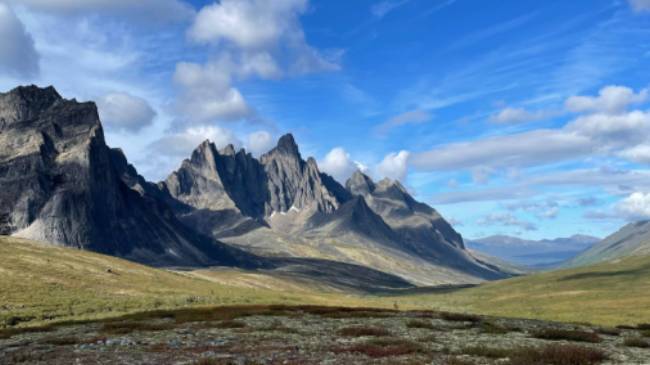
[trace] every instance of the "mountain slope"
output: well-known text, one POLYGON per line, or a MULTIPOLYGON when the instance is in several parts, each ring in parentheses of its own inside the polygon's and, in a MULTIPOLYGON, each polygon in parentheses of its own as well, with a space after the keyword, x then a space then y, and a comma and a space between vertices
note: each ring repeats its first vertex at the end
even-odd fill
POLYGON ((457 310, 462 307, 465 312, 519 318, 529 318, 577 323, 584 322, 610 326, 626 324, 631 325, 650 322, 650 256, 640 256, 627 258, 578 268, 558 270, 494 282, 486 283, 474 288, 460 290, 445 294, 423 295, 398 298, 400 305, 418 307, 426 304, 445 310, 457 310))
POLYGON ((176 172, 159 184, 161 194, 166 195, 170 206, 174 207, 179 219, 202 232, 262 256, 318 258, 362 265, 400 276, 414 283, 430 285, 463 282, 474 282, 508 276, 496 267, 475 259, 464 248, 462 238, 435 210, 414 200, 399 183, 386 180, 376 185, 367 177, 354 175, 360 178, 367 178, 373 190, 370 195, 355 194, 360 187, 352 186, 344 187, 329 176, 320 172, 314 158, 303 160, 292 135, 284 135, 278 142, 277 146, 257 160, 243 150, 236 152, 231 145, 220 151, 208 141, 201 144, 176 172))
POLYGON ((7 93, 0 94, 0 209, 0 233, 39 240, 114 255, 149 264, 160 265, 231 265, 254 266, 261 264, 255 257, 195 233, 180 223, 169 208, 157 198, 158 189, 147 184, 127 162, 121 151, 107 148, 95 104, 63 99, 52 87, 42 89, 35 86, 17 88, 7 93))
POLYGON ((507 261, 515 264, 529 267, 535 269, 546 269, 557 267, 567 260, 571 259, 589 248, 600 240, 599 238, 583 235, 574 235, 570 237, 562 238, 538 240, 526 240, 515 237, 499 235, 479 239, 467 241, 467 246, 472 249, 507 261))
POLYGON ((650 221, 642 221, 631 223, 623 227, 618 231, 604 239, 563 265, 567 267, 572 267, 583 266, 625 257, 636 256, 650 255, 650 221))

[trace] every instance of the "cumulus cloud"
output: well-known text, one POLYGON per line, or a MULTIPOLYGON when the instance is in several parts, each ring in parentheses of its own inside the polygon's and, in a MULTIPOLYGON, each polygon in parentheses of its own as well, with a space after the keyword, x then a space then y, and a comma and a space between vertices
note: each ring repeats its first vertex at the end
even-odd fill
POLYGON ((286 68, 298 73, 335 70, 339 68, 338 64, 327 59, 317 51, 307 44, 303 30, 299 22, 299 16, 307 10, 307 0, 288 0, 278 1, 256 0, 221 0, 223 1, 206 6, 199 11, 193 24, 188 33, 189 37, 197 42, 204 43, 218 44, 233 47, 245 53, 255 55, 261 52, 267 54, 275 53, 281 51, 289 55, 283 59, 287 62, 286 68))
POLYGON ((23 24, 10 7, 0 1, 0 73, 21 77, 31 77, 37 75, 39 71, 39 56, 35 48, 33 38, 26 30, 23 24))
POLYGON ((520 123, 539 120, 543 119, 549 116, 549 113, 542 111, 538 111, 532 112, 522 108, 516 108, 508 107, 503 109, 494 115, 489 118, 493 122, 503 124, 509 124, 520 123))
POLYGON ((307 10, 307 0, 289 0, 277 1, 255 0, 224 0, 205 6, 199 11, 188 33, 188 37, 197 43, 215 46, 216 53, 212 59, 204 64, 181 62, 177 64, 174 81, 182 88, 178 102, 179 111, 200 124, 213 121, 255 120, 255 114, 238 88, 234 86, 236 82, 252 78, 269 79, 277 79, 288 76, 313 72, 339 70, 338 63, 325 57, 319 52, 307 44, 298 18, 307 10))
POLYGON ((269 151, 273 147, 274 143, 273 137, 269 132, 263 131, 257 131, 248 135, 246 146, 255 156, 261 155, 269 151))
POLYGON ((217 126, 198 126, 196 127, 191 127, 182 132, 172 134, 163 137, 149 145, 149 150, 153 152, 156 157, 160 157, 185 158, 189 157, 192 151, 205 140, 209 140, 214 143, 219 148, 232 144, 238 147, 242 145, 241 141, 230 130, 217 126))
POLYGON ((522 229, 526 231, 535 231, 538 229, 536 225, 530 222, 525 221, 521 220, 513 215, 509 213, 493 213, 481 218, 477 222, 477 224, 485 226, 491 226, 498 225, 503 226, 516 227, 522 229))
POLYGON ((630 195, 622 200, 618 205, 618 210, 622 213, 629 219, 633 220, 638 219, 645 219, 650 218, 650 193, 642 192, 635 192, 630 195))
POLYGON ((639 12, 646 11, 650 11, 650 0, 628 0, 630 4, 634 10, 639 12))
POLYGON ((193 8, 188 4, 179 0, 85 0, 81 1, 65 0, 8 0, 18 5, 22 5, 39 12, 61 15, 87 15, 106 14, 122 16, 139 19, 148 22, 154 21, 162 23, 184 21, 189 20, 194 14, 193 8))
POLYGON ((338 182, 345 183, 350 176, 359 168, 359 164, 353 161, 348 153, 342 147, 336 147, 329 152, 322 161, 318 163, 320 170, 334 177, 338 182))
POLYGON ((629 106, 642 103, 648 100, 648 90, 644 89, 636 93, 631 88, 620 86, 608 86, 601 89, 598 96, 574 96, 567 99, 565 105, 568 110, 572 112, 589 112, 614 113, 618 113, 622 112, 629 106))
POLYGON ((102 121, 107 127, 122 131, 131 131, 136 132, 152 124, 155 117, 156 113, 145 99, 122 92, 108 94, 98 99, 97 102, 98 110, 102 121))
POLYGON ((384 134, 388 133, 391 129, 405 125, 412 124, 417 124, 426 122, 432 119, 432 116, 428 112, 421 110, 415 110, 403 113, 396 116, 383 123, 377 127, 377 133, 384 134))
POLYGON ((174 76, 174 82, 182 88, 182 94, 177 104, 179 111, 191 117, 193 123, 202 123, 213 120, 224 121, 238 120, 252 116, 253 112, 238 89, 232 86, 232 74, 227 61, 219 60, 203 65, 192 63, 181 63, 177 64, 174 76))
POLYGON ((377 174, 381 177, 385 177, 405 182, 408 171, 408 163, 410 155, 409 151, 401 151, 397 153, 391 153, 386 156, 377 166, 377 174))

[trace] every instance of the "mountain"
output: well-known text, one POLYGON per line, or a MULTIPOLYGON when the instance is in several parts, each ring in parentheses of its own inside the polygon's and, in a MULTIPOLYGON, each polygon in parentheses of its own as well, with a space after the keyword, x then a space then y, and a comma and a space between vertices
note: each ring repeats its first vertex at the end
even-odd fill
POLYGON ((292 135, 288 134, 280 138, 275 148, 257 159, 242 149, 236 152, 232 145, 220 150, 212 143, 207 141, 198 146, 189 159, 183 161, 181 167, 158 185, 160 192, 174 209, 179 220, 203 233, 258 255, 269 257, 299 257, 331 260, 364 266, 397 275, 413 283, 427 285, 479 281, 500 278, 508 275, 496 267, 476 259, 465 249, 462 238, 434 209, 413 199, 398 181, 384 180, 376 184, 367 176, 357 171, 345 187, 328 175, 320 172, 314 158, 303 159, 292 135))
POLYGON ((196 233, 178 221, 173 212, 159 197, 160 193, 157 187, 146 182, 127 161, 122 151, 107 147, 95 104, 63 99, 52 86, 44 89, 28 85, 0 95, 0 203, 0 234, 33 239, 121 257, 151 265, 179 266, 232 265, 254 267, 262 264, 256 257, 196 233))
POLYGON ((633 223, 627 224, 618 231, 607 237, 571 260, 564 264, 565 267, 575 267, 584 266, 626 257, 650 255, 650 221, 641 221, 633 223))
POLYGON ((536 269, 547 269, 559 266, 565 261, 573 258, 589 248, 601 239, 585 235, 574 235, 570 237, 562 238, 538 240, 525 240, 520 238, 502 235, 496 235, 480 239, 472 240, 467 241, 467 246, 472 249, 497 258, 519 265, 536 269))

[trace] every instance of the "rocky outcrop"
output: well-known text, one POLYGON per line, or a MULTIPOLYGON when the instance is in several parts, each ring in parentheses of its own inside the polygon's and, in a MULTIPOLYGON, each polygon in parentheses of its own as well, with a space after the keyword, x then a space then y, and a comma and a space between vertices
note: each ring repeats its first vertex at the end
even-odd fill
POLYGON ((196 233, 183 225, 176 219, 172 211, 159 197, 159 190, 139 176, 120 150, 111 150, 106 144, 95 104, 63 99, 54 89, 30 86, 17 88, 7 93, 0 94, 0 209, 0 233, 34 239, 122 257, 154 265, 257 265, 255 257, 196 233))

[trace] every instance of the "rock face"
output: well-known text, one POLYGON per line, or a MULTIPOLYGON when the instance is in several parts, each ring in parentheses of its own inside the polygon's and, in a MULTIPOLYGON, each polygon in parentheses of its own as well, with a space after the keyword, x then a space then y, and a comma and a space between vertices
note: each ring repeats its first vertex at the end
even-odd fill
POLYGON ((63 99, 52 87, 44 89, 32 86, 17 88, 7 93, 0 94, 0 209, 0 233, 45 241, 122 257, 154 265, 255 265, 253 256, 195 233, 180 223, 171 210, 159 197, 159 190, 139 176, 120 151, 107 148, 95 104, 63 99))
POLYGON ((477 260, 465 249, 462 238, 434 209, 413 199, 398 181, 384 180, 377 183, 360 172, 355 173, 344 187, 329 176, 319 171, 316 161, 312 158, 304 160, 292 135, 284 135, 278 142, 277 146, 257 160, 243 150, 236 152, 231 145, 220 151, 208 141, 201 144, 176 172, 159 184, 162 193, 168 196, 169 204, 174 207, 180 220, 202 232, 261 255, 321 258, 363 265, 393 273, 398 266, 407 280, 429 284, 438 283, 438 278, 427 280, 443 269, 445 278, 441 282, 463 282, 504 277, 504 273, 495 267, 477 260), (455 278, 450 272, 458 273, 463 279, 455 278))

